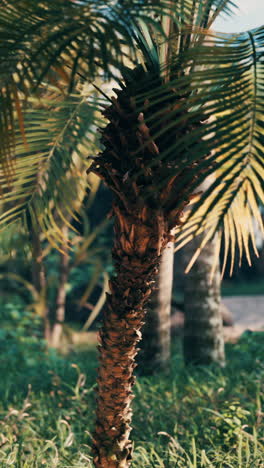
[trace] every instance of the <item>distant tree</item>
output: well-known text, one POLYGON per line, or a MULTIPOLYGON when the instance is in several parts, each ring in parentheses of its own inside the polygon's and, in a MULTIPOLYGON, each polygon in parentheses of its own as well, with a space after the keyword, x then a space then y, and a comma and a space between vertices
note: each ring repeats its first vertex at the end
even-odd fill
MULTIPOLYGON (((69 277, 69 252, 65 252, 60 254, 59 270, 58 275, 58 285, 56 297, 54 316, 50 321, 51 327, 50 334, 48 337, 49 345, 57 348, 61 344, 61 340, 63 331, 63 327, 65 319, 66 303, 66 299, 67 293, 66 288, 69 277)), ((63 234, 67 240, 69 227, 67 225, 62 228, 63 230, 63 234)))
POLYGON ((146 315, 144 319, 145 323, 142 332, 142 340, 140 344, 140 350, 138 359, 139 363, 139 373, 144 375, 156 373, 160 371, 169 371, 171 349, 171 309, 173 282, 174 243, 170 241, 162 253, 159 270, 155 283, 155 288, 152 293, 147 306, 146 315))
POLYGON ((47 278, 45 265, 43 259, 43 252, 41 240, 41 231, 36 227, 30 226, 30 238, 32 250, 32 256, 31 260, 32 268, 32 283, 38 295, 38 301, 40 309, 39 313, 41 314, 43 320, 44 328, 44 337, 48 343, 49 342, 51 333, 50 310, 46 296, 47 290, 47 278))
MULTIPOLYGON (((214 362, 222 366, 225 364, 224 337, 223 330, 223 318, 221 312, 221 283, 219 267, 219 261, 216 257, 216 251, 217 239, 215 238, 208 242, 200 254, 195 263, 185 278, 184 285, 184 358, 186 363, 199 364, 210 364, 214 362)), ((185 255, 189 260, 199 247, 201 240, 198 236, 185 246, 185 255)))
MULTIPOLYGON (((222 366, 225 364, 224 336, 223 331, 223 319, 221 311, 221 285, 218 242, 217 241, 217 235, 208 241, 200 253, 191 269, 185 277, 184 282, 184 357, 186 363, 199 364, 209 364, 213 362, 217 363, 222 366)), ((204 236, 197 236, 186 245, 183 250, 184 260, 186 267, 199 249, 204 236)), ((206 191, 214 181, 214 176, 212 175, 205 180, 199 187, 201 191, 206 191)))

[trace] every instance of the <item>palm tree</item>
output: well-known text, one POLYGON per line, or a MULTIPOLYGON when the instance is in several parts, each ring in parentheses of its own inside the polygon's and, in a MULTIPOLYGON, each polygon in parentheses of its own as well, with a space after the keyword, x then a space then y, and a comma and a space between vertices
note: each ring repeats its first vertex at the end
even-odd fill
MULTIPOLYGON (((113 214, 115 218, 115 238, 113 252, 116 274, 111 280, 100 338, 100 366, 98 380, 97 417, 94 435, 94 465, 101 468, 124 468, 130 465, 133 445, 129 439, 132 412, 131 408, 134 362, 148 298, 152 292, 162 253, 171 239, 171 229, 182 224, 186 205, 196 196, 197 187, 212 172, 216 172, 216 180, 200 199, 177 241, 183 244, 196 233, 206 232, 202 246, 219 231, 218 249, 224 228, 226 256, 230 245, 233 258, 236 241, 241 252, 247 249, 249 238, 253 239, 251 221, 253 215, 258 216, 257 201, 263 198, 263 143, 261 134, 263 109, 263 53, 264 39, 263 28, 237 35, 215 35, 208 30, 219 12, 228 12, 233 2, 226 0, 194 0, 154 2, 153 14, 146 18, 145 4, 151 7, 151 2, 133 2, 133 9, 128 1, 111 2, 112 7, 106 11, 101 2, 85 1, 81 2, 43 1, 38 8, 32 0, 6 2, 2 0, 8 12, 0 15, 0 20, 12 30, 12 22, 18 19, 17 4, 25 6, 25 12, 19 16, 21 30, 9 35, 4 55, 15 79, 3 82, 2 97, 5 101, 5 119, 1 119, 3 136, 2 157, 6 162, 2 175, 3 180, 11 180, 10 165, 14 135, 7 132, 12 126, 12 113, 16 107, 21 136, 25 135, 17 91, 25 94, 43 80, 55 80, 58 73, 73 88, 78 73, 89 78, 104 69, 110 74, 114 64, 119 81, 117 97, 111 99, 103 114, 110 123, 101 130, 104 149, 92 164, 91 170, 100 176, 114 193, 113 214), (125 54, 135 42, 142 54, 140 62, 130 69, 121 66, 122 77, 118 76, 117 67, 120 63, 120 55, 115 52, 124 43, 125 54), (124 19, 117 21, 123 7, 124 19), (94 15, 95 4, 99 17, 94 15), (131 40, 126 40, 129 32, 131 40)), ((40 225, 47 232, 47 224, 51 227, 50 216, 45 215, 45 222, 40 225)), ((57 167, 57 180, 62 174, 57 167)), ((57 230, 57 240, 62 239, 57 230)), ((7 213, 3 219, 9 221, 7 213)))
MULTIPOLYGON (((260 154, 258 150, 252 154, 250 163, 244 152, 249 142, 253 145, 252 128, 246 125, 245 117, 251 115, 251 99, 247 102, 245 114, 233 110, 248 84, 248 69, 241 74, 242 58, 238 58, 238 70, 233 64, 221 74, 219 55, 229 53, 225 40, 221 38, 219 45, 206 47, 206 37, 201 45, 199 34, 192 36, 188 33, 179 37, 178 62, 182 66, 172 72, 178 76, 173 78, 158 73, 158 52, 155 41, 146 35, 138 37, 146 48, 147 38, 150 44, 145 55, 145 67, 139 66, 132 70, 125 70, 121 90, 117 90, 117 96, 104 114, 110 122, 103 132, 102 140, 105 149, 94 162, 92 170, 99 175, 116 195, 113 210, 115 217, 115 242, 113 252, 117 275, 110 282, 111 295, 107 298, 107 306, 100 335, 101 366, 99 370, 97 420, 95 434, 95 466, 129 466, 131 447, 128 437, 130 430, 134 358, 142 327, 147 299, 151 294, 162 253, 170 239, 170 229, 181 224, 181 214, 198 184, 215 169, 219 170, 213 189, 220 187, 217 192, 208 190, 211 196, 205 205, 206 193, 202 198, 201 206, 207 215, 194 213, 195 222, 189 219, 187 234, 195 230, 200 231, 211 223, 203 242, 211 238, 227 217, 238 224, 238 236, 242 233, 240 216, 246 197, 250 196, 252 206, 246 210, 254 209, 256 203, 253 190, 260 192, 260 182, 257 178, 260 154), (225 115, 213 123, 202 124, 211 114, 223 109, 223 105, 227 107, 225 115), (204 70, 194 63, 197 56, 202 63, 219 64, 217 69, 204 70), (215 156, 208 155, 214 137, 221 148, 215 156), (243 125, 243 140, 234 125, 234 117, 243 125), (135 106, 136 97, 141 93, 141 105, 135 106), (194 90, 196 78, 202 91, 194 90), (193 63, 185 62, 191 54, 193 63), (192 108, 198 104, 200 98, 202 102, 198 109, 192 108), (189 67, 193 72, 184 76, 189 67), (155 123, 155 119, 159 120, 160 130, 155 123), (247 75, 246 80, 242 79, 243 73, 247 75), (239 148, 239 157, 234 155, 239 148), (230 169, 235 171, 230 178, 230 169), (201 85, 201 76, 205 85, 201 85)), ((251 82, 250 91, 251 97, 261 102, 251 82)), ((253 120, 254 140, 261 142, 253 120)), ((239 51, 230 45, 230 59, 239 51)), ((230 229, 230 241, 234 242, 234 231, 230 229)), ((254 119, 259 122, 259 111, 256 109, 254 119)), ((247 42, 246 37, 241 36, 238 42, 247 42)), ((211 20, 209 14, 204 25, 211 20)))
MULTIPOLYGON (((184 287, 184 336, 183 345, 185 362, 188 364, 207 364, 216 363, 223 367, 225 363, 224 337, 223 330, 223 319, 221 313, 221 283, 218 259, 215 258, 215 249, 217 242, 216 237, 207 243, 189 273, 186 275, 184 287)), ((185 246, 185 252, 189 254, 193 255, 199 246, 201 240, 197 237, 185 246)))
MULTIPOLYGON (((183 346, 185 362, 195 364, 209 364, 213 362, 218 364, 224 367, 225 361, 224 339, 223 328, 223 320, 221 312, 221 285, 218 242, 217 243, 217 234, 214 238, 210 239, 202 250, 196 261, 186 276, 184 282, 184 335, 183 346)), ((187 244, 183 250, 185 263, 188 271, 188 263, 199 248, 202 238, 197 235, 192 241, 187 244)), ((203 192, 213 183, 214 179, 213 174, 201 184, 200 188, 203 192)))
MULTIPOLYGON (((146 301, 151 294, 161 255, 170 239, 170 230, 181 223, 181 212, 197 185, 197 179, 202 180, 201 171, 206 168, 204 174, 208 175, 213 169, 207 170, 212 160, 203 148, 204 140, 199 139, 204 130, 200 122, 208 117, 208 112, 203 116, 201 108, 190 117, 183 113, 183 107, 197 103, 198 91, 193 97, 184 76, 178 76, 185 84, 185 89, 177 89, 177 79, 174 80, 176 92, 168 85, 163 85, 163 95, 146 93, 148 89, 163 84, 165 79, 158 76, 156 69, 149 60, 145 67, 139 66, 131 71, 125 71, 121 90, 117 92, 117 97, 104 113, 110 122, 103 132, 103 142, 105 149, 94 162, 92 168, 116 194, 113 210, 115 217, 115 242, 113 252, 117 275, 110 282, 111 295, 107 298, 107 306, 100 335, 101 366, 99 370, 97 420, 95 434, 95 465, 99 467, 110 466, 114 467, 129 466, 131 454, 131 445, 129 440, 134 360, 144 318, 146 301), (145 97, 140 112, 134 103, 139 92, 145 97), (182 154, 180 162, 168 152, 171 145, 182 154), (165 123, 159 132, 153 120, 162 115, 165 123), (192 135, 198 135, 198 143, 194 143, 192 135), (175 126, 171 124, 171 114, 174 114, 175 126), (184 157, 184 151, 189 153, 189 157, 184 157), (184 159, 185 167, 181 167, 184 159), (164 188, 164 178, 167 183, 164 188)), ((223 220, 226 208, 236 195, 242 168, 236 159, 236 167, 241 167, 235 172, 231 189, 230 175, 223 183, 226 168, 218 178, 228 201, 218 214, 218 219, 223 220)), ((223 152, 230 153, 231 143, 223 142, 215 164, 224 167, 226 160, 223 152)), ((234 116, 226 115, 225 128, 229 123, 232 133, 234 116)), ((213 134, 222 129, 218 121, 216 125, 208 125, 213 134)), ((210 90, 214 96, 210 112, 217 109, 215 90, 210 90)), ((214 218, 210 233, 205 239, 211 237, 216 227, 214 218)), ((234 132, 232 143, 235 147, 240 144, 234 132)), ((248 192, 248 188, 242 187, 242 199, 248 192)), ((201 76, 204 72, 199 69, 196 73, 201 76)), ((190 49, 196 45, 189 45, 185 55, 190 49)), ((222 44, 216 52, 222 53, 222 44)), ((206 93, 202 88, 201 99, 206 93)), ((216 199, 220 195, 211 192, 216 199)), ((248 178, 245 173, 244 180, 248 178)))

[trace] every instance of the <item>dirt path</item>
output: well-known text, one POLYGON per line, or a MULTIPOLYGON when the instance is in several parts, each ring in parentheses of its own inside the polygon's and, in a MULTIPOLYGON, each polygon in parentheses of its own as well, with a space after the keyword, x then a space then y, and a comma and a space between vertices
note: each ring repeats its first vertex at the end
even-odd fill
MULTIPOLYGON (((227 341, 236 342, 245 330, 258 331, 264 331, 264 295, 258 295, 256 296, 231 296, 222 298, 223 303, 231 313, 233 324, 232 326, 225 326, 224 329, 225 340, 227 341)), ((181 335, 183 330, 184 320, 184 315, 178 308, 174 308, 172 312, 172 330, 175 335, 181 335)))
POLYGON ((239 337, 245 330, 258 331, 264 331, 264 295, 259 295, 257 296, 235 296, 225 297, 221 300, 231 312, 233 317, 234 323, 233 327, 225 327, 225 337, 227 341, 236 341, 239 337))
POLYGON ((222 299, 224 303, 227 307, 232 313, 234 319, 234 323, 242 325, 248 327, 260 328, 264 327, 264 295, 257 296, 237 296, 225 297, 222 299))

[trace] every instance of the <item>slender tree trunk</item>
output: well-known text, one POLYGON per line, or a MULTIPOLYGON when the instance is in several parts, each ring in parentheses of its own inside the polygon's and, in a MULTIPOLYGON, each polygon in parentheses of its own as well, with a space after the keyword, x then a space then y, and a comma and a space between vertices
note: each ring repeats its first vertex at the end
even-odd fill
MULTIPOLYGON (((64 320, 65 320, 66 294, 66 284, 68 280, 69 270, 69 255, 66 253, 61 253, 60 258, 59 283, 57 293, 55 314, 54 315, 54 322, 50 336, 49 344, 53 347, 58 347, 60 343, 62 334, 64 320)), ((62 230, 66 239, 68 236, 68 227, 64 226, 62 230)))
POLYGON ((127 468, 130 464, 132 452, 132 445, 129 439, 132 413, 130 404, 133 398, 132 389, 134 382, 133 372, 135 365, 135 357, 138 351, 137 345, 141 337, 141 330, 144 320, 146 303, 153 289, 162 251, 168 241, 168 231, 164 219, 145 209, 135 218, 115 205, 114 210, 117 218, 115 224, 115 242, 113 252, 117 275, 110 282, 110 292, 107 297, 102 329, 100 333, 100 366, 98 380, 97 418, 94 436, 94 463, 97 468, 127 468))
POLYGON ((158 275, 154 290, 150 298, 147 311, 146 320, 143 329, 143 335, 141 345, 141 350, 139 354, 139 372, 146 375, 161 371, 168 371, 170 362, 171 328, 171 305, 172 297, 173 277, 174 243, 170 242, 164 250, 161 257, 161 261, 158 275))
POLYGON ((51 326, 49 313, 50 313, 47 303, 46 298, 46 273, 44 264, 42 256, 42 249, 39 230, 31 225, 32 252, 32 282, 35 288, 39 294, 39 299, 42 304, 42 312, 44 327, 44 337, 48 343, 50 339, 51 330, 51 326))
MULTIPOLYGON (((184 357, 186 363, 203 364, 209 364, 215 362, 222 366, 225 364, 224 340, 223 331, 223 321, 220 306, 221 295, 220 291, 221 279, 220 281, 219 263, 210 283, 212 267, 215 257, 216 238, 207 243, 196 262, 186 277, 185 281, 184 300, 184 313, 185 317, 184 328, 184 357)), ((186 251, 185 254, 189 261, 191 256, 199 246, 201 239, 196 238, 185 247, 186 251)))

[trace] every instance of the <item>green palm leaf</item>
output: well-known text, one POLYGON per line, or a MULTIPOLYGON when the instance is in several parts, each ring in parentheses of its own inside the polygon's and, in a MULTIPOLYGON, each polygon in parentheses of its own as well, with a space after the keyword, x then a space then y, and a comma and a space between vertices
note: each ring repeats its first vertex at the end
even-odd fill
MULTIPOLYGON (((203 195, 188 216, 188 220, 178 238, 179 246, 184 245, 193 235, 203 231, 208 232, 203 244, 219 231, 224 233, 226 254, 229 246, 231 251, 231 260, 230 273, 232 273, 235 254, 235 245, 238 244, 240 261, 244 250, 250 263, 249 244, 250 240, 257 254, 254 238, 253 219, 257 220, 260 229, 264 232, 259 207, 264 200, 263 116, 264 108, 263 92, 264 88, 264 27, 253 31, 237 35, 213 37, 214 45, 210 47, 210 38, 197 48, 189 51, 189 56, 199 52, 199 63, 204 68, 194 70, 191 75, 191 88, 198 90, 195 95, 189 97, 188 103, 191 109, 192 103, 198 102, 208 123, 199 127, 193 132, 180 139, 164 158, 173 158, 173 150, 186 155, 186 147, 190 148, 192 139, 201 139, 207 144, 193 145, 193 149, 189 151, 189 158, 196 161, 195 168, 179 181, 179 190, 187 185, 189 190, 194 189, 210 174, 215 173, 215 180, 210 187, 203 195), (190 183, 195 170, 197 176, 195 182, 190 183), (206 158, 205 149, 211 154, 206 158), (200 152, 200 162, 196 154, 200 152)), ((181 157, 177 167, 183 169, 181 157)), ((191 122, 192 109, 188 120, 191 122)))
MULTIPOLYGON (((140 83, 134 84, 138 89, 137 100, 138 112, 143 114, 152 139, 159 146, 159 140, 174 132, 174 136, 168 140, 167 148, 151 157, 145 166, 155 169, 160 162, 163 170, 157 172, 153 179, 153 191, 148 191, 146 198, 156 190, 162 190, 175 174, 177 188, 173 202, 175 207, 182 207, 190 194, 198 190, 199 185, 209 176, 214 173, 215 179, 211 186, 200 198, 178 238, 179 245, 183 245, 195 234, 206 230, 208 241, 218 231, 224 231, 226 240, 225 245, 230 247, 232 255, 231 270, 234 260, 235 246, 238 242, 241 263, 241 256, 244 250, 250 262, 248 246, 250 241, 257 252, 254 242, 253 219, 258 219, 259 228, 264 230, 258 208, 264 197, 263 185, 264 175, 263 141, 264 89, 264 27, 239 34, 220 34, 194 29, 182 32, 186 38, 188 34, 192 37, 182 57, 178 52, 167 65, 176 77, 160 85, 160 74, 166 76, 166 66, 153 64, 158 53, 158 44, 155 38, 145 40, 149 47, 142 49, 147 68, 148 83, 146 92, 140 83), (148 109, 146 113, 146 101, 148 109)), ((145 167, 141 171, 133 174, 132 180, 137 180, 144 175, 145 167)), ((142 28, 139 34, 139 42, 147 35, 142 28)), ((181 42, 175 37, 175 43, 181 42)), ((128 72, 124 72, 127 81, 128 72)))
POLYGON ((0 182, 2 189, 2 195, 0 201, 0 224, 3 228, 10 224, 23 221, 38 225, 52 244, 58 247, 66 243, 61 230, 61 225, 71 226, 69 220, 76 217, 76 213, 80 208, 83 197, 87 188, 87 179, 86 175, 87 163, 84 158, 87 153, 87 147, 91 151, 95 151, 96 139, 92 125, 96 123, 95 114, 98 104, 94 101, 93 96, 82 95, 84 96, 72 95, 64 101, 45 96, 41 102, 32 100, 33 107, 25 112, 24 120, 26 144, 19 129, 16 130, 16 135, 15 159, 11 181, 7 179, 4 171, 0 171, 0 182))
MULTIPOLYGON (((153 3, 147 1, 143 3, 139 0, 112 1, 107 4, 101 0, 45 0, 38 2, 31 0, 0 0, 0 38, 1 42, 0 53, 0 137, 2 142, 0 150, 0 159, 3 169, 7 167, 12 157, 15 141, 13 132, 7 131, 14 127, 14 113, 19 114, 20 129, 23 134, 23 115, 20 100, 38 87, 44 79, 54 84, 63 81, 70 91, 74 90, 74 85, 81 75, 88 79, 92 79, 99 75, 105 74, 111 76, 113 72, 113 67, 117 67, 128 54, 133 58, 134 44, 132 38, 131 26, 136 18, 153 23, 153 19, 147 15, 153 3)), ((159 11, 160 7, 154 7, 153 12, 159 11)))

